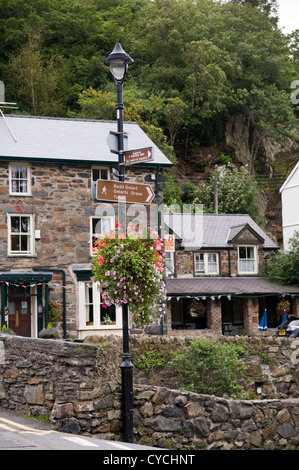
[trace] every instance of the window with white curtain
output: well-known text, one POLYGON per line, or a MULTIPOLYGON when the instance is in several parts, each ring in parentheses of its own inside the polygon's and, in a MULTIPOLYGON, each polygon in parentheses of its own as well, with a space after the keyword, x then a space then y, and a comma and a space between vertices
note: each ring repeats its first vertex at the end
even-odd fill
POLYGON ((219 274, 218 253, 195 253, 194 256, 194 269, 195 275, 197 275, 206 274, 204 275, 210 274, 212 275, 219 274))
POLYGON ((10 195, 23 195, 21 196, 31 195, 31 170, 30 165, 26 164, 10 164, 9 169, 9 185, 10 195))
POLYGON ((238 271, 240 274, 253 273, 257 273, 256 247, 254 246, 239 246, 238 249, 238 271))

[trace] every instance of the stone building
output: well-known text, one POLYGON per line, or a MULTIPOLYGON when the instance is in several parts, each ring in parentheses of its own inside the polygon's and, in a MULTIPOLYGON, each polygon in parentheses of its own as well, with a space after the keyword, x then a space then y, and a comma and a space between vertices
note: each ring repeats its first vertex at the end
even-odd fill
MULTIPOLYGON (((114 227, 117 210, 117 204, 95 200, 95 186, 97 180, 109 180, 113 178, 114 170, 117 166, 118 156, 112 151, 115 144, 117 127, 115 122, 6 115, 0 118, 0 195, 1 199, 0 218, 0 250, 1 326, 6 325, 22 336, 38 337, 40 330, 46 327, 51 316, 51 302, 57 303, 62 316, 62 337, 73 335, 83 339, 87 334, 107 332, 121 334, 122 324, 121 313, 117 310, 111 311, 112 325, 104 325, 100 293, 97 287, 90 282, 90 264, 94 235, 114 227)), ((154 191, 158 173, 170 167, 171 163, 135 122, 124 123, 125 140, 129 150, 152 147, 154 160, 126 167, 126 182, 135 183, 151 182, 154 191)), ((134 214, 134 204, 129 204, 130 212, 134 214)), ((153 200, 151 207, 157 207, 153 200)))
POLYGON ((292 315, 298 315, 299 288, 275 284, 262 277, 263 270, 266 270, 269 256, 279 249, 265 232, 247 215, 201 214, 164 214, 165 229, 175 238, 175 250, 167 252, 168 272, 166 283, 168 300, 167 305, 167 334, 182 334, 182 330, 188 330, 188 334, 198 334, 199 330, 206 330, 226 335, 245 334, 258 334, 258 324, 266 308, 268 316, 268 328, 275 328, 279 323, 276 311, 276 304, 283 299, 290 301, 292 315))

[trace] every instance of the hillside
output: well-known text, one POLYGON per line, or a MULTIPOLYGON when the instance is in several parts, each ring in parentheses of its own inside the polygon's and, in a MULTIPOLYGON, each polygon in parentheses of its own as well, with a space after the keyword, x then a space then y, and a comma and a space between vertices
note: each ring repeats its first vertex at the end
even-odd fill
POLYGON ((118 41, 134 60, 127 73, 124 88, 124 120, 135 120, 175 165, 173 176, 168 175, 165 184, 166 202, 184 203, 184 181, 200 187, 199 182, 207 182, 215 167, 230 162, 237 168, 246 167, 260 189, 258 200, 260 215, 281 242, 280 198, 278 191, 284 179, 297 161, 299 145, 298 118, 298 102, 291 100, 292 85, 299 76, 299 29, 286 36, 279 28, 276 13, 276 0, 230 0, 223 2, 216 0, 64 0, 13 0, 0 3, 0 80, 5 84, 5 101, 18 103, 17 113, 47 116, 100 119, 115 119, 115 87, 104 60, 118 41))

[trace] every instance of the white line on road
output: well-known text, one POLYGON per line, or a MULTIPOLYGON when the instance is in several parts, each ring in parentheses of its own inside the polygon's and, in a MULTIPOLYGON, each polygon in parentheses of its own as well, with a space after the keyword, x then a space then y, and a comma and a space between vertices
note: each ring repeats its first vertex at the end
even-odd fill
POLYGON ((124 445, 117 443, 109 441, 105 441, 109 443, 109 445, 115 446, 116 447, 120 449, 127 450, 132 450, 132 449, 124 445))
POLYGON ((70 441, 79 445, 83 446, 100 447, 97 444, 93 443, 82 438, 76 437, 68 437, 62 436, 62 438, 70 441))

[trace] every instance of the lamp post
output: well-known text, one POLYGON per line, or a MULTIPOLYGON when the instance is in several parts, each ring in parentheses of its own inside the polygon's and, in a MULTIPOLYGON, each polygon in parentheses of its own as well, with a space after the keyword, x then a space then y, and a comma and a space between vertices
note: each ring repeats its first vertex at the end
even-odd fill
MULTIPOLYGON (((113 51, 105 59, 104 64, 109 66, 116 86, 117 104, 116 102, 117 118, 118 154, 118 163, 119 181, 125 182, 124 148, 123 113, 124 106, 123 103, 123 83, 128 66, 132 64, 133 60, 122 48, 120 43, 116 43, 113 51)), ((133 443, 133 365, 131 361, 131 356, 129 350, 128 304, 122 304, 123 341, 123 351, 122 362, 120 366, 121 370, 122 384, 122 407, 123 441, 133 443)), ((119 204, 119 219, 125 220, 125 204, 119 204)))

